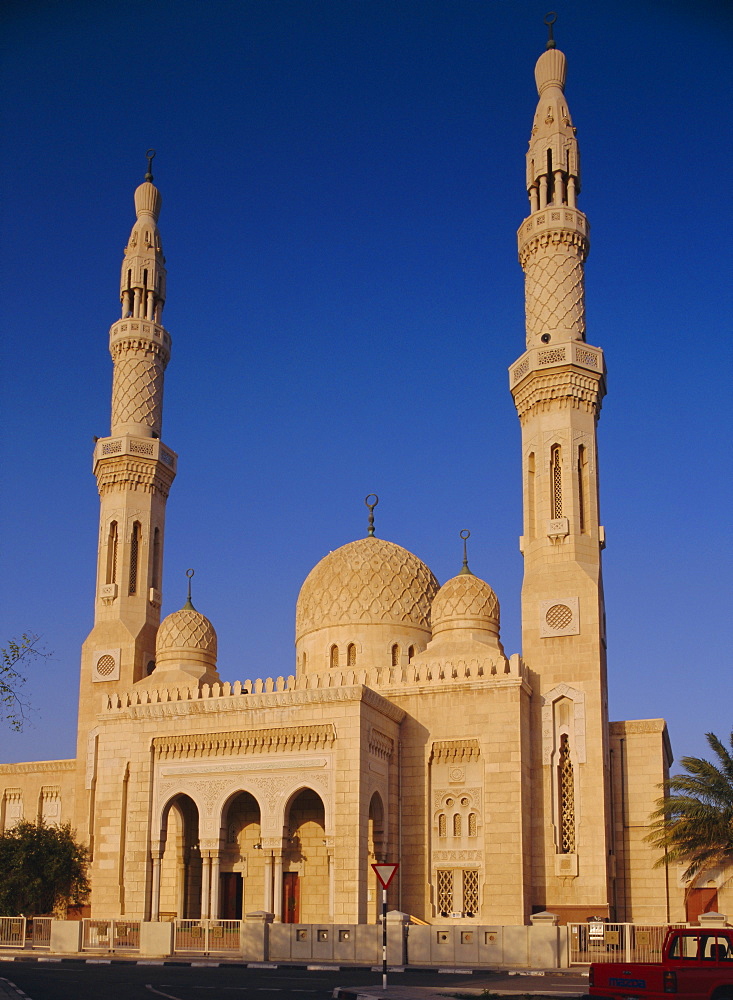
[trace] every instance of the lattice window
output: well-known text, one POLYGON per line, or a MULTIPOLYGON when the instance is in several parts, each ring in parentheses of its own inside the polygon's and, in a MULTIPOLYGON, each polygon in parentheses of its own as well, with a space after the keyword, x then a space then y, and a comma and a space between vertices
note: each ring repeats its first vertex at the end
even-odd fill
POLYGON ((470 813, 468 819, 468 833, 469 837, 477 837, 477 815, 474 813, 470 813))
POLYGON ((333 668, 337 668, 339 664, 339 651, 337 645, 332 645, 330 651, 330 666, 333 668))
POLYGON ((140 545, 141 527, 140 523, 136 521, 132 526, 130 550, 129 595, 137 594, 139 551, 140 545))
POLYGON ((356 656, 357 652, 355 644, 352 643, 347 646, 347 666, 352 667, 356 665, 356 656))
POLYGON ((479 871, 475 869, 463 870, 462 876, 463 888, 463 911, 466 916, 472 916, 476 914, 479 908, 479 871))
POLYGON ((551 519, 555 520, 563 516, 562 479, 561 456, 561 450, 559 445, 554 445, 551 450, 551 519))
POLYGON ((447 915, 453 911, 453 870, 437 870, 437 908, 440 915, 447 915))
POLYGON ((107 545, 107 553, 106 574, 105 583, 109 585, 116 582, 117 562, 118 526, 116 520, 110 523, 107 545))
POLYGON ((439 837, 447 837, 447 821, 445 813, 440 813, 438 819, 438 833, 439 837))
POLYGON ((393 644, 391 651, 391 664, 393 667, 399 665, 400 659, 400 648, 398 644, 393 644))
POLYGON ((560 749, 558 771, 559 803, 560 853, 575 853, 575 824, 574 801, 574 776, 568 736, 563 734, 560 740, 560 749))
POLYGON ((460 814, 456 813, 453 817, 453 837, 462 837, 462 818, 460 814))

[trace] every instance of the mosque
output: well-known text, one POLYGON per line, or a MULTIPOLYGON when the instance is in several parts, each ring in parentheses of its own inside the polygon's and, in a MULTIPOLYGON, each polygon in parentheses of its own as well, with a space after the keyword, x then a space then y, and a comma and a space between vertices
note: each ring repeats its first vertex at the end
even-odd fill
POLYGON ((110 435, 96 441, 94 456, 100 511, 94 626, 82 648, 76 759, 4 765, 0 769, 1 822, 6 829, 23 817, 70 822, 91 851, 91 915, 155 920, 179 917, 230 917, 263 910, 283 922, 375 922, 379 893, 371 862, 400 862, 388 905, 429 923, 525 925, 533 913, 550 910, 564 922, 596 916, 651 924, 680 918, 681 894, 671 872, 652 867, 657 855, 644 841, 646 825, 673 757, 662 719, 609 722, 596 426, 606 388, 604 353, 585 339, 584 267, 589 248, 589 222, 578 206, 581 184, 578 144, 565 93, 566 59, 551 40, 535 66, 538 100, 525 163, 529 213, 518 230, 519 259, 525 275, 526 348, 509 369, 509 383, 521 426, 523 505, 522 653, 507 655, 502 647, 498 596, 467 564, 442 586, 420 558, 374 533, 372 496, 367 534, 327 554, 307 576, 296 603, 294 671, 290 676, 223 683, 217 671, 217 638, 213 623, 190 603, 160 622, 166 504, 178 457, 161 439, 164 378, 172 341, 162 322, 167 278, 158 222, 162 199, 150 171, 135 192, 136 219, 121 264, 121 316, 111 327, 109 345, 114 365, 110 435))

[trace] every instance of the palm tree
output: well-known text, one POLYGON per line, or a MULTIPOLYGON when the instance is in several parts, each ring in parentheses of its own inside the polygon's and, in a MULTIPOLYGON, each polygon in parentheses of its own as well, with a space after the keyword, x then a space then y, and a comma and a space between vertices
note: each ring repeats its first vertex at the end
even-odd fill
POLYGON ((733 877, 733 730, 730 739, 730 750, 712 733, 707 733, 706 738, 717 759, 716 763, 693 757, 682 757, 681 764, 688 773, 675 775, 663 783, 664 795, 657 803, 657 810, 651 815, 652 824, 651 831, 646 839, 665 853, 656 863, 656 867, 679 862, 688 865, 682 877, 686 881, 694 879, 697 875, 715 868, 732 868, 729 877, 733 877))

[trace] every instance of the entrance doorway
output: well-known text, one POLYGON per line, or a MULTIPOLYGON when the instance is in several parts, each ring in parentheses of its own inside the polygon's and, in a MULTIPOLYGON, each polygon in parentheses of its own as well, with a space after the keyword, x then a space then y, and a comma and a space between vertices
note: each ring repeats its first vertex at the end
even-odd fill
POLYGON ((693 923, 697 922, 701 914, 709 912, 717 911, 718 904, 717 889, 713 886, 689 889, 686 903, 687 921, 693 923))
POLYGON ((220 911, 219 918, 224 919, 243 919, 243 882, 242 875, 238 872, 225 872, 220 874, 220 911))
POLYGON ((284 923, 299 923, 300 913, 300 893, 299 876, 297 872, 283 872, 283 915, 282 919, 284 923))

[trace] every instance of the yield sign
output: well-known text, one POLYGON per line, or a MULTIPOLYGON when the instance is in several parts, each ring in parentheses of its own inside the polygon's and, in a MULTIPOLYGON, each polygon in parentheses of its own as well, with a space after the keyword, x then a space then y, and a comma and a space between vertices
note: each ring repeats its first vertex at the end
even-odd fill
POLYGON ((373 863, 371 866, 383 888, 386 890, 399 866, 399 863, 373 863))

